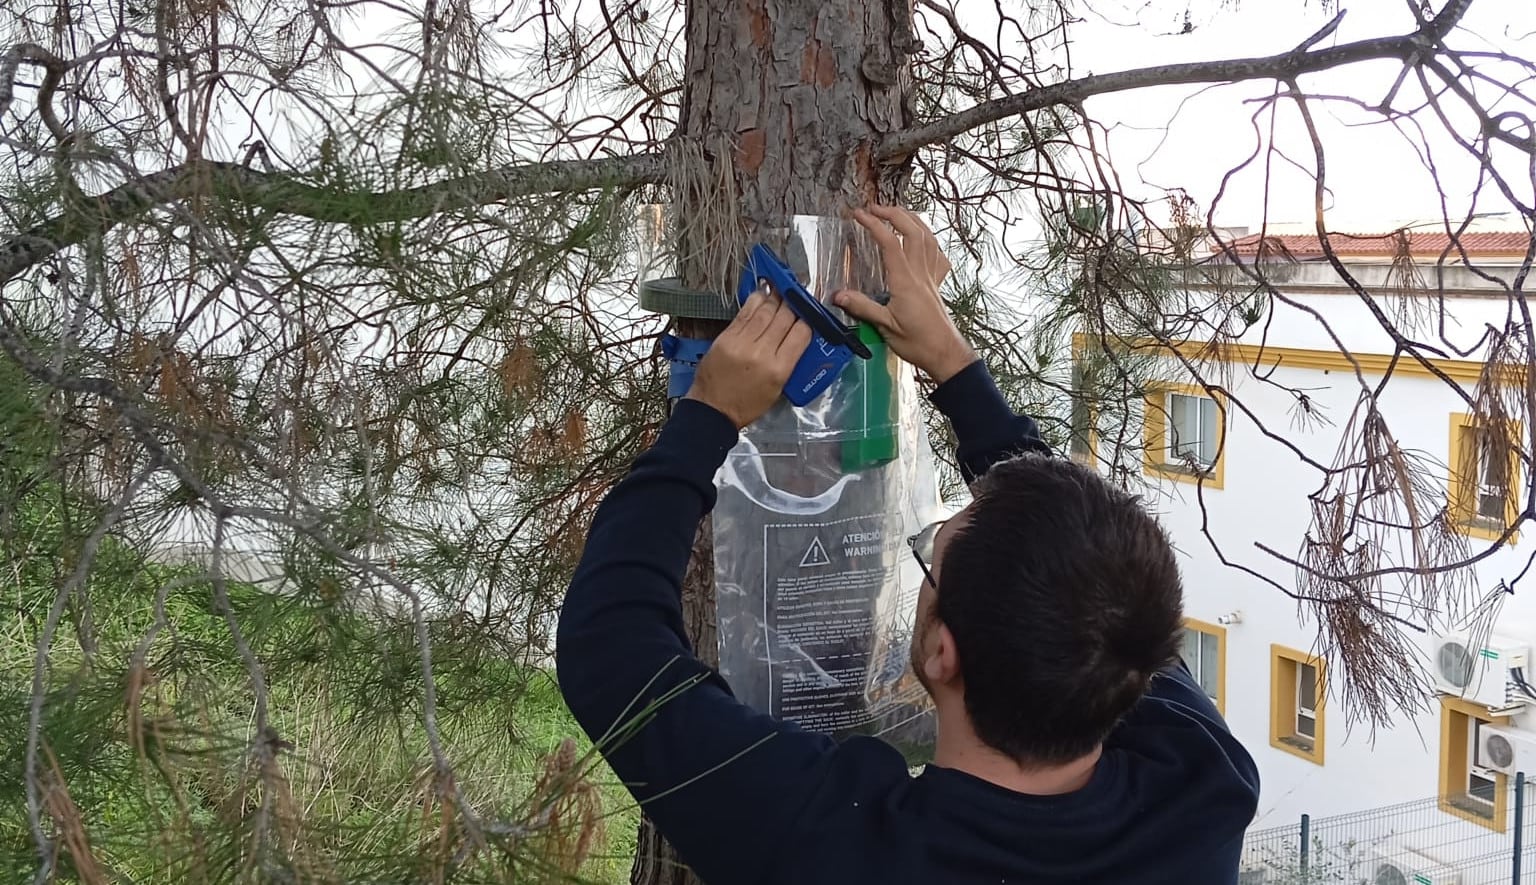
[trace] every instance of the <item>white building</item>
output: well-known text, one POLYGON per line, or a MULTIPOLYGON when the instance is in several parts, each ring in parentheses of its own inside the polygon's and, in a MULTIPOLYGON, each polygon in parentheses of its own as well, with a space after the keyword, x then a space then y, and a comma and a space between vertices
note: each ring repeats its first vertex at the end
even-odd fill
MULTIPOLYGON (((1401 448, 1424 469, 1418 506, 1450 507, 1450 521, 1474 553, 1484 550, 1525 503, 1531 481, 1529 459, 1511 457, 1518 469, 1489 471, 1480 456, 1463 391, 1473 395, 1484 372, 1482 331, 1522 320, 1500 283, 1481 277, 1452 254, 1438 275, 1434 268, 1449 244, 1445 234, 1415 234, 1409 244, 1416 280, 1400 243, 1387 236, 1335 237, 1331 242, 1348 269, 1414 339, 1439 344, 1448 354, 1425 365, 1407 357, 1394 361, 1392 339, 1368 305, 1323 258, 1316 236, 1273 237, 1292 259, 1271 319, 1210 358, 1196 361, 1196 372, 1171 355, 1155 360, 1135 454, 1110 456, 1105 426, 1073 441, 1074 455, 1104 464, 1111 456, 1143 475, 1181 554, 1190 628, 1185 655, 1261 768, 1263 788, 1256 828, 1434 797, 1447 824, 1467 828, 1457 841, 1472 852, 1480 834, 1507 834, 1511 816, 1506 771, 1536 772, 1536 698, 1503 710, 1507 657, 1496 660, 1472 643, 1474 679, 1467 698, 1437 696, 1422 716, 1399 715, 1389 730, 1347 729, 1340 701, 1337 656, 1315 657, 1318 630, 1310 612, 1264 579, 1295 591, 1298 570, 1262 548, 1294 558, 1308 533, 1318 534, 1310 495, 1322 487, 1325 467, 1351 460, 1343 441, 1360 438, 1362 387, 1375 388, 1391 372, 1379 400, 1380 416, 1401 448), (1514 760, 1492 759, 1477 746, 1489 724, 1516 729, 1514 760), (1297 421, 1299 392, 1328 420, 1297 421), (1406 282, 1408 297, 1380 297, 1406 282)), ((1493 634, 1524 653, 1536 648, 1536 574, 1528 575, 1512 595, 1495 590, 1521 573, 1531 559, 1530 538, 1516 538, 1475 565, 1475 579, 1458 595, 1464 605, 1487 596, 1503 603, 1492 620, 1493 634)), ((1508 283, 1532 240, 1526 233, 1464 234, 1460 242, 1473 268, 1508 283)), ((1456 611, 1412 620, 1437 625, 1423 635, 1409 630, 1423 666, 1432 673, 1466 659, 1438 650, 1456 611)), ((1529 447, 1529 412, 1514 411, 1523 445, 1529 447)), ((1252 259, 1257 238, 1238 240, 1238 251, 1252 259)), ((1411 549, 1408 532, 1378 531, 1411 549)), ((1191 359, 1203 351, 1196 343, 1178 349, 1191 359)))

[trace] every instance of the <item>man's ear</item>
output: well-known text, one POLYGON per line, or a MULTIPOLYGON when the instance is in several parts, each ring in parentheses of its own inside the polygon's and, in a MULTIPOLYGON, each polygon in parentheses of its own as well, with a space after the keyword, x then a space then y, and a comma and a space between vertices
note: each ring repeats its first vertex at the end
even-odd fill
POLYGON ((946 625, 939 621, 934 628, 936 643, 923 662, 924 674, 932 684, 948 685, 960 682, 961 674, 957 647, 952 633, 946 625))

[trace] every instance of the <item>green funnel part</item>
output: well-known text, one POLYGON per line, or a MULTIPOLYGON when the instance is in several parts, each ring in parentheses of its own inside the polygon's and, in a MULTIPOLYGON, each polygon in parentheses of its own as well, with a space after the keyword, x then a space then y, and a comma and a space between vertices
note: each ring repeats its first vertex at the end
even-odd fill
POLYGON ((895 460, 898 455, 898 422, 896 394, 890 351, 883 338, 872 325, 860 322, 856 331, 857 338, 871 350, 872 359, 855 361, 845 370, 848 383, 846 395, 849 399, 846 409, 848 420, 841 452, 841 465, 845 473, 858 472, 880 466, 895 460))

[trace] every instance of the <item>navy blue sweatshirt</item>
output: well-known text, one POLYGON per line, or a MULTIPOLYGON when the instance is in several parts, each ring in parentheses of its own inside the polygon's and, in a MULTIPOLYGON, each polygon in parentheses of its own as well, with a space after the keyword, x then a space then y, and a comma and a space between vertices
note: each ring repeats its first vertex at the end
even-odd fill
MULTIPOLYGON (((685 636, 679 591, 697 527, 715 503, 714 475, 738 437, 732 421, 699 401, 682 400, 654 444, 600 506, 562 611, 556 643, 559 686, 574 716, 681 856, 707 884, 772 883, 859 885, 863 883, 1095 883, 1193 885, 1235 884, 1243 834, 1255 811, 1259 779, 1253 762, 1183 666, 1156 675, 1148 693, 1114 730, 1087 787, 1061 796, 1020 794, 962 772, 931 765, 913 778, 899 752, 874 738, 856 737, 840 742, 773 718, 737 702, 723 678, 695 657, 685 636)), ((1014 415, 979 361, 935 390, 932 401, 954 424, 963 470, 971 477, 1017 452, 1045 449, 1032 419, 1014 415)))

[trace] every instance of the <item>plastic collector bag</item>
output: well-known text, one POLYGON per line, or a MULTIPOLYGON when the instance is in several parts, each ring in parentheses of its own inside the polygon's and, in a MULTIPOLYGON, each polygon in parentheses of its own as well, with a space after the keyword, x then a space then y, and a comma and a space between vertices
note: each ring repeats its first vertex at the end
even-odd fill
MULTIPOLYGON (((840 736, 873 733, 896 746, 914 763, 930 757, 934 733, 930 702, 910 669, 910 646, 921 573, 905 540, 945 513, 939 498, 934 455, 925 434, 913 372, 866 329, 860 333, 875 355, 869 362, 856 359, 823 395, 802 409, 784 402, 745 431, 716 478, 720 497, 713 514, 720 668, 741 700, 810 729, 840 736)), ((788 228, 769 232, 764 239, 819 298, 846 286, 873 293, 883 288, 875 245, 856 224, 837 218, 795 215, 788 228)))

